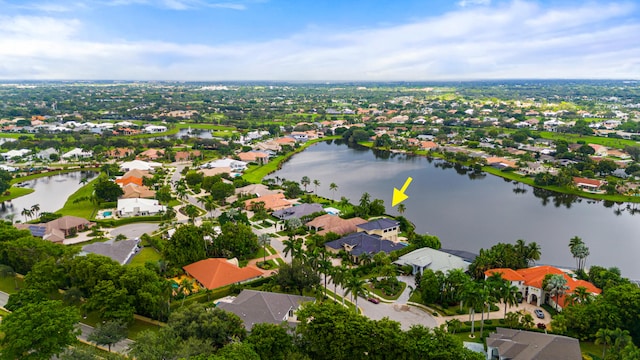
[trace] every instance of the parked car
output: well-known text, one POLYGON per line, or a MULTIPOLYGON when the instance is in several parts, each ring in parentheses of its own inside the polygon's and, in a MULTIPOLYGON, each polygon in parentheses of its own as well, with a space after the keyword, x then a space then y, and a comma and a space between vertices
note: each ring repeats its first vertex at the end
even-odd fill
POLYGON ((376 298, 372 297, 369 297, 367 300, 372 303, 377 304, 379 304, 380 301, 376 298))
POLYGON ((543 323, 538 323, 537 326, 538 329, 542 329, 542 330, 546 329, 546 325, 543 323))
POLYGON ((544 319, 545 317, 543 311, 539 309, 536 309, 534 312, 536 316, 540 319, 544 319))

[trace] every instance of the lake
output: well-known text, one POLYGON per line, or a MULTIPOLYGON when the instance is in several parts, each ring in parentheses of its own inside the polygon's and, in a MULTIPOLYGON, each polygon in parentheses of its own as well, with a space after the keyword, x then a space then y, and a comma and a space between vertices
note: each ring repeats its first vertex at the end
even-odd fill
POLYGON ((28 188, 33 188, 35 191, 27 195, 6 202, 0 209, 0 217, 5 219, 15 213, 14 221, 20 220, 24 222, 25 218, 21 214, 22 210, 26 208, 30 209, 34 204, 38 204, 40 208, 40 212, 54 212, 62 208, 68 197, 75 192, 82 186, 81 181, 84 177, 91 179, 96 176, 97 172, 85 171, 78 171, 76 172, 64 173, 47 177, 38 178, 24 182, 20 186, 28 188))
MULTIPOLYGON (((586 264, 621 268, 623 276, 640 280, 640 268, 637 257, 640 252, 640 241, 634 237, 640 235, 640 204, 622 204, 584 199, 568 195, 554 193, 505 180, 499 177, 484 173, 479 174, 459 166, 455 166, 441 160, 431 160, 424 157, 370 150, 360 146, 350 147, 340 142, 327 141, 313 145, 284 164, 281 170, 269 175, 298 181, 304 176, 320 181, 318 194, 328 198, 345 196, 356 204, 363 192, 368 192, 372 199, 378 198, 384 200, 388 214, 396 215, 398 211, 390 206, 393 187, 401 188, 408 177, 414 178, 406 192, 409 197, 404 203, 406 207, 405 216, 416 225, 417 232, 439 236, 443 247, 478 253, 480 248, 488 248, 498 242, 514 243, 518 239, 538 243, 543 251, 539 264, 576 267, 568 247, 569 238, 578 235, 591 250, 586 264), (335 194, 328 189, 333 181, 339 188, 335 194)), ((311 184, 307 190, 315 190, 311 184)))

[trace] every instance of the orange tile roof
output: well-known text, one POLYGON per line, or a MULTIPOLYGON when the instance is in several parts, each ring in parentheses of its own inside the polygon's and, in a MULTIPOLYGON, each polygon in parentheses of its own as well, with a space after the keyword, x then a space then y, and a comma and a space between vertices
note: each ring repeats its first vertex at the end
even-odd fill
POLYGON ((499 273, 501 274, 503 279, 510 281, 525 281, 524 277, 517 272, 512 269, 508 268, 494 268, 496 269, 492 269, 485 271, 485 276, 489 277, 495 273, 499 273))
POLYGON ((438 146, 435 142, 431 141, 423 141, 420 143, 421 147, 421 148, 428 149, 437 148, 438 146))
POLYGON ((290 144, 295 143, 295 139, 286 137, 282 138, 278 138, 273 141, 279 144, 290 144))
POLYGON ((285 195, 281 193, 273 194, 265 195, 260 197, 247 200, 244 202, 245 206, 245 209, 250 209, 252 204, 258 202, 265 202, 265 209, 270 210, 278 210, 290 207, 294 204, 290 201, 285 199, 285 195))
POLYGON ((129 176, 129 177, 117 179, 114 181, 118 184, 120 184, 123 186, 130 184, 135 184, 141 186, 143 185, 143 181, 142 178, 137 177, 133 176, 129 176))
POLYGON ((339 235, 344 235, 358 231, 357 230, 356 226, 367 222, 367 221, 358 217, 347 219, 343 219, 338 216, 327 214, 318 217, 307 223, 306 226, 313 227, 317 229, 323 229, 317 232, 317 234, 322 235, 331 232, 335 233, 339 235))
POLYGON ((257 159, 266 158, 270 155, 267 154, 262 152, 242 152, 237 154, 238 158, 242 161, 249 162, 256 161, 257 159))
POLYGON ((209 290, 218 288, 227 285, 238 283, 262 276, 262 272, 253 266, 249 266, 240 268, 223 258, 209 258, 182 267, 189 275, 193 277, 201 284, 209 290))
POLYGON ((576 184, 583 184, 600 187, 601 186, 603 185, 603 182, 599 180, 593 179, 584 178, 580 177, 573 177, 573 182, 576 184))

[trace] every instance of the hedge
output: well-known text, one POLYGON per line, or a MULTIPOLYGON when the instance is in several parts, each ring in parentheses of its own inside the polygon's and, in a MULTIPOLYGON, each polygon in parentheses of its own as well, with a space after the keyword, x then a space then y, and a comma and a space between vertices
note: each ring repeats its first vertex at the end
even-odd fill
POLYGON ((156 215, 154 216, 148 216, 134 217, 124 218, 116 220, 109 219, 105 220, 95 220, 96 223, 102 226, 107 227, 115 227, 133 223, 144 222, 159 222, 163 220, 161 215, 156 215))

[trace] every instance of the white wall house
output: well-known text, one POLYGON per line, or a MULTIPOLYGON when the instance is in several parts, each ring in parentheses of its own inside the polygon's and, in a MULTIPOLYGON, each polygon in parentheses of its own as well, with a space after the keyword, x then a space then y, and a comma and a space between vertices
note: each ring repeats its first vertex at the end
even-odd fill
POLYGON ((151 133, 160 133, 168 131, 166 126, 154 125, 150 125, 144 128, 144 132, 151 133))
POLYGON ((240 172, 246 170, 247 166, 246 162, 236 160, 232 159, 227 158, 221 159, 210 162, 205 164, 200 167, 204 169, 206 168, 208 169, 215 168, 222 168, 226 167, 230 168, 234 172, 240 172))
POLYGON ((80 158, 84 158, 93 156, 93 152, 89 150, 87 151, 82 150, 84 149, 78 148, 74 148, 74 149, 62 155, 62 158, 67 159, 71 159, 75 158, 76 159, 80 158))
POLYGON ((160 205, 158 200, 152 199, 133 198, 131 199, 119 199, 117 203, 117 215, 121 217, 144 216, 152 215, 156 215, 162 212, 166 211, 166 206, 160 205))

